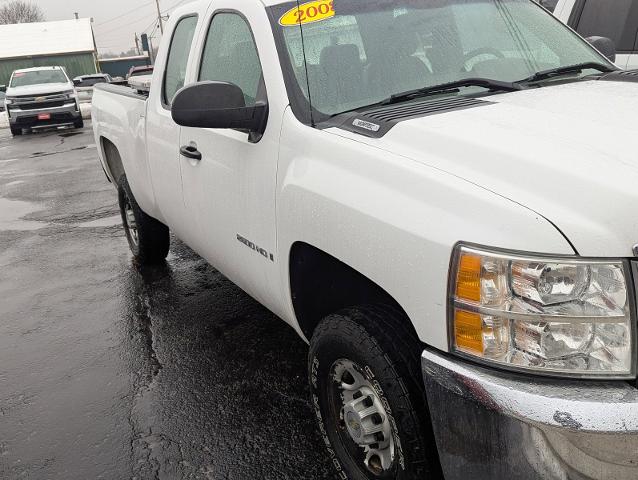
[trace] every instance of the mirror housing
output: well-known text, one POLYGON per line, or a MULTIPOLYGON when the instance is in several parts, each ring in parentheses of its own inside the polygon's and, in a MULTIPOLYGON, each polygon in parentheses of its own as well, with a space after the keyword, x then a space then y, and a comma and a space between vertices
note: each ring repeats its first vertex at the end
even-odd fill
POLYGON ((603 55, 612 62, 615 62, 616 58, 616 48, 614 42, 610 39, 606 37, 598 36, 591 36, 586 38, 586 41, 589 43, 603 55))
POLYGON ((246 106, 243 92, 237 85, 228 82, 206 81, 184 87, 178 91, 173 100, 171 110, 173 120, 179 125, 187 127, 223 129, 235 129, 251 133, 251 141, 258 141, 265 128, 268 112, 268 105, 264 102, 258 102, 253 106, 246 106))
POLYGON ((0 85, 0 92, 6 92, 7 88, 7 86, 5 85, 0 85))

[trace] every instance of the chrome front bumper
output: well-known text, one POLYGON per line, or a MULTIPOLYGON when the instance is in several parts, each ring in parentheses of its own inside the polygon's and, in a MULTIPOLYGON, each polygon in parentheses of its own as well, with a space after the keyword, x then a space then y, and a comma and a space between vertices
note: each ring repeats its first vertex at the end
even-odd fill
POLYGON ((10 110, 9 121, 11 126, 30 127, 62 125, 72 123, 81 117, 81 113, 78 105, 75 100, 72 100, 61 106, 46 108, 31 109, 25 110, 19 109, 19 105, 15 106, 9 105, 10 110), (51 115, 51 120, 47 121, 38 120, 38 114, 47 113, 51 115))
POLYGON ((611 480, 638 479, 638 390, 626 382, 601 382, 541 379, 497 372, 427 350, 422 354, 422 367, 427 397, 440 458, 446 480, 547 479, 607 479, 611 480))

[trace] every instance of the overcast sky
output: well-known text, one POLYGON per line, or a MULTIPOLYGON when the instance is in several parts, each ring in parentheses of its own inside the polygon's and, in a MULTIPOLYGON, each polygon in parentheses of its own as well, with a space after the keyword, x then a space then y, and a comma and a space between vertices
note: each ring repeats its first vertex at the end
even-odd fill
MULTIPOLYGON (((134 36, 136 32, 140 35, 143 31, 150 34, 154 29, 155 45, 159 43, 160 34, 157 28, 155 0, 31 0, 43 9, 47 20, 60 20, 74 18, 74 12, 78 12, 81 17, 94 19, 93 27, 99 52, 111 51, 117 53, 128 50, 134 46, 134 36)), ((189 0, 160 0, 161 11, 168 13, 177 6, 185 3, 189 0)), ((0 0, 0 5, 5 1, 0 0)))

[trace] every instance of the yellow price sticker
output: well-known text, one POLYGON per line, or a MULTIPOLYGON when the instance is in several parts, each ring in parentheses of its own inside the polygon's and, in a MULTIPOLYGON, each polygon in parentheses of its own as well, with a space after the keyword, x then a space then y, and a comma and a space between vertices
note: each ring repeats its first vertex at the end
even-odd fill
POLYGON ((328 19, 334 17, 335 13, 333 4, 333 0, 316 0, 306 3, 305 3, 293 8, 280 17, 279 22, 280 26, 294 26, 312 23, 328 19))

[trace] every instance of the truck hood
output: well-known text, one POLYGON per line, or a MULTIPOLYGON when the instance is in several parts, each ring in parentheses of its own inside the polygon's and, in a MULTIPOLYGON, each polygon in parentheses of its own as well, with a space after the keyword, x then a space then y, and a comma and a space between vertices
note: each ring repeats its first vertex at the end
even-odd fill
MULTIPOLYGON (((634 137, 638 124, 638 84, 602 81, 587 81, 491 96, 486 98, 491 104, 475 108, 454 111, 400 122, 380 139, 367 138, 354 134, 358 140, 447 172, 499 194, 536 212, 554 223, 582 256, 626 257, 633 256, 632 247, 638 243, 638 144, 634 137)), ((485 212, 485 221, 490 222, 490 212, 485 212)))
POLYGON ((73 84, 69 82, 63 83, 52 83, 32 85, 8 88, 5 95, 9 97, 17 96, 44 95, 71 90, 74 88, 73 84))

